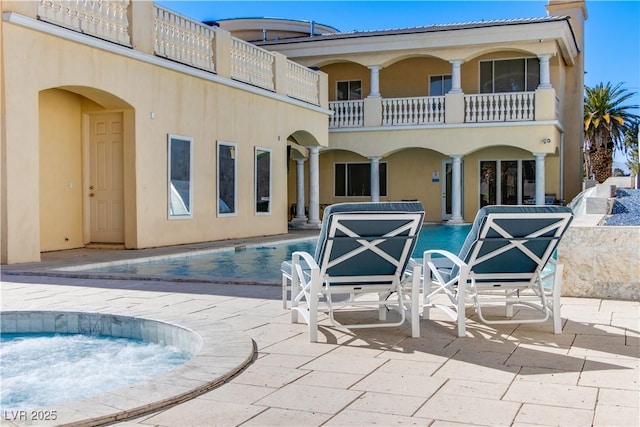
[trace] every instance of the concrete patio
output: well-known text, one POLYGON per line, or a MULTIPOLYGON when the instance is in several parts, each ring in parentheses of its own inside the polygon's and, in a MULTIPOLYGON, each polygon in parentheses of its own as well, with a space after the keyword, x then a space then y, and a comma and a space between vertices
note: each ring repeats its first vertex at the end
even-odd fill
MULTIPOLYGON (((551 323, 490 327, 470 320, 467 338, 456 338, 453 323, 432 310, 433 320, 421 320, 421 338, 412 339, 407 327, 347 330, 323 327, 319 335, 321 343, 309 344, 306 324, 291 324, 289 312, 282 308, 279 286, 177 282, 86 277, 59 277, 46 274, 56 266, 89 261, 92 257, 141 255, 141 251, 108 251, 87 249, 46 254, 42 263, 18 266, 4 266, 1 286, 2 310, 52 310, 87 311, 146 317, 204 330, 225 325, 237 335, 255 343, 255 357, 241 372, 215 388, 192 399, 118 424, 130 426, 221 426, 418 425, 422 426, 483 425, 637 426, 640 422, 640 302, 577 298, 562 298, 563 335, 553 335, 551 323)), ((63 423, 68 410, 83 413, 82 403, 56 405, 63 423)), ((2 425, 13 425, 5 416, 2 425)))

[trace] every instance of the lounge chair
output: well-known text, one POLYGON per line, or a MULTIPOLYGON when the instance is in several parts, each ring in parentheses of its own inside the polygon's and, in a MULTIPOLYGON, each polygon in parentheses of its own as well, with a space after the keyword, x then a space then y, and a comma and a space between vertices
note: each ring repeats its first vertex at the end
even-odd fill
POLYGON ((467 303, 472 303, 480 321, 488 324, 544 322, 552 316, 554 334, 561 334, 560 298, 562 282, 562 266, 553 257, 554 251, 573 216, 570 208, 558 206, 487 206, 479 211, 460 251, 457 256, 448 251, 438 250, 428 250, 424 252, 423 265, 424 276, 423 318, 428 319, 430 308, 440 308, 457 322, 457 333, 459 337, 465 336, 465 309, 467 303), (526 318, 513 318, 513 304, 521 304, 535 309, 535 316, 526 318), (482 311, 485 306, 505 305, 504 318, 488 319, 482 311), (439 294, 445 294, 451 304, 435 303, 439 294))
POLYGON ((421 265, 414 262, 408 267, 424 218, 424 209, 421 203, 391 202, 387 203, 349 203, 335 204, 326 208, 314 256, 305 252, 293 252, 291 261, 282 263, 283 281, 291 279, 291 321, 297 324, 299 313, 309 325, 310 342, 316 342, 318 333, 318 310, 328 311, 332 325, 347 328, 380 327, 397 327, 404 323, 408 314, 411 324, 413 337, 419 337, 419 296, 421 277, 421 265), (338 308, 372 306, 378 307, 379 322, 350 325, 337 324, 334 317, 334 310, 338 308), (398 321, 386 321, 386 309, 394 305, 401 315, 398 321), (361 294, 372 293, 376 295, 376 300, 363 300, 361 294), (338 301, 332 297, 341 294, 343 301, 338 301))

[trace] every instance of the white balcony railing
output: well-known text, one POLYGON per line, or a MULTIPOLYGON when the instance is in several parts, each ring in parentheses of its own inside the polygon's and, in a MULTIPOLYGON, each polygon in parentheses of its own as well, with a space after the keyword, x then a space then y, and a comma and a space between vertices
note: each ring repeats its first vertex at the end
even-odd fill
POLYGON ((37 9, 38 16, 40 20, 94 36, 106 40, 131 47, 127 14, 130 1, 126 0, 96 1, 78 0, 40 0, 37 9))
POLYGON ((465 95, 465 122, 486 122, 509 121, 527 121, 534 120, 535 104, 535 97, 534 92, 511 92, 509 93, 485 94, 465 95))
POLYGON ((444 123, 445 119, 445 113, 444 96, 439 96, 435 97, 420 97, 398 98, 388 98, 382 100, 382 125, 408 125, 431 124, 444 123))
POLYGON ((329 127, 334 128, 355 127, 359 127, 363 126, 364 110, 364 101, 360 100, 355 100, 351 101, 335 101, 329 102, 329 109, 334 113, 329 119, 329 127))
POLYGON ((319 103, 319 95, 318 91, 319 83, 319 74, 316 72, 308 68, 287 59, 287 95, 294 98, 318 105, 319 103))
POLYGON ((275 57, 273 53, 248 43, 240 39, 232 37, 231 56, 231 77, 236 80, 273 91, 275 87, 274 84, 274 71, 275 57))
POLYGON ((160 7, 154 5, 154 26, 155 30, 154 49, 155 54, 187 65, 209 71, 215 72, 215 68, 213 47, 215 31, 209 27, 160 7))

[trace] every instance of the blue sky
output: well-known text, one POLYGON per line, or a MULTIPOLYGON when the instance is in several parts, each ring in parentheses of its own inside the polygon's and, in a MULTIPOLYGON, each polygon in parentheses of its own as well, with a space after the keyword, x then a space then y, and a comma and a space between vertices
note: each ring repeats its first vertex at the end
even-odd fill
MULTIPOLYGON (((253 1, 155 1, 160 5, 199 21, 247 17, 269 17, 308 20, 331 26, 341 31, 364 30, 376 30, 486 20, 537 17, 546 16, 546 0, 444 1, 431 0, 401 1, 253 1)), ((625 88, 636 93, 629 104, 640 105, 640 1, 587 0, 588 17, 585 29, 585 84, 590 87, 600 83, 623 83, 625 88)))
MULTIPOLYGON (((199 21, 244 17, 272 17, 311 20, 334 27, 341 31, 364 30, 376 30, 484 20, 535 17, 546 16, 545 6, 547 1, 533 0, 509 1, 304 1, 156 1, 156 3, 199 21)), ((601 1, 587 1, 588 18, 586 22, 585 51, 585 84, 592 87, 601 82, 624 82, 626 88, 637 93, 633 103, 640 104, 640 1, 601 1)))

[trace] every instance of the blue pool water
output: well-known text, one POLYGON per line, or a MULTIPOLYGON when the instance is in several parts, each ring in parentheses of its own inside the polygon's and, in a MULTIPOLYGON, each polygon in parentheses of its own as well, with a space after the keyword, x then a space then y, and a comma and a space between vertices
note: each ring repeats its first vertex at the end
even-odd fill
POLYGON ((0 334, 0 371, 2 382, 0 405, 3 411, 34 408, 64 401, 75 400, 92 396, 142 381, 166 372, 184 363, 191 357, 189 353, 171 346, 166 346, 145 341, 121 338, 75 334, 22 333, 22 334, 0 334))
MULTIPOLYGON (((173 276, 195 278, 219 278, 251 280, 261 282, 277 282, 281 280, 280 269, 280 264, 285 260, 291 259, 291 254, 295 251, 304 251, 314 254, 316 238, 285 243, 270 244, 262 246, 248 247, 238 250, 218 251, 203 255, 187 255, 183 257, 124 264, 83 270, 89 272, 137 274, 145 276, 173 276)), ((425 225, 422 230, 413 256, 421 259, 424 251, 428 249, 445 249, 457 254, 465 239, 471 225, 441 225, 425 225)))

